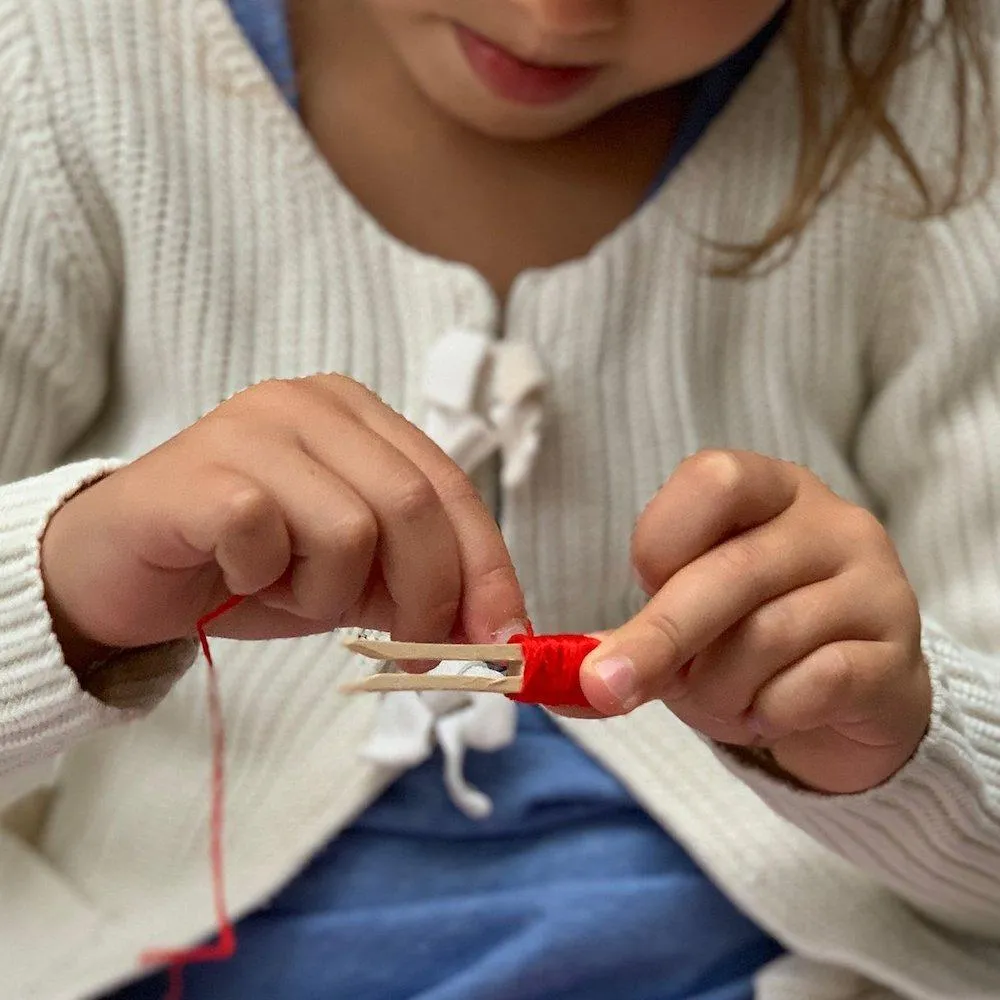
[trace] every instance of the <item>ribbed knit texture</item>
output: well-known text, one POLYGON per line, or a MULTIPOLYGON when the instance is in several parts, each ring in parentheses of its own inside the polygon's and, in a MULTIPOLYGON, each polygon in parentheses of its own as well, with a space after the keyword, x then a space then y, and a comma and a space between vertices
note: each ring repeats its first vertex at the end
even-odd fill
MULTIPOLYGON (((220 0, 0 0, 0 478, 12 484, 0 490, 0 766, 65 749, 56 794, 35 843, 0 830, 0 1000, 81 1000, 132 974, 144 947, 181 945, 212 931, 206 847, 208 745, 203 673, 192 669, 146 720, 107 728, 119 716, 84 694, 59 659, 38 576, 38 536, 60 500, 94 475, 153 446, 244 386, 267 377, 347 372, 418 420, 423 359, 438 336, 457 326, 531 344, 551 375, 545 442, 531 482, 503 498, 504 528, 538 628, 564 631, 616 626, 641 605, 627 565, 633 519, 682 456, 707 445, 743 447, 807 463, 840 493, 873 506, 889 524, 923 604, 935 691, 934 726, 913 762, 884 788, 846 799, 803 794, 728 760, 655 705, 609 723, 566 723, 567 729, 617 774, 743 908, 797 953, 762 977, 761 998, 972 1000, 1000 997, 1000 286, 1000 195, 932 224, 902 223, 878 209, 888 167, 878 151, 820 214, 792 261, 764 280, 729 283, 706 278, 699 234, 740 240, 762 232, 789 188, 796 137, 793 69, 778 45, 660 194, 583 260, 519 278, 503 313, 486 284, 467 268, 426 258, 388 236, 337 182, 243 40, 220 0)), ((229 740, 228 880, 237 913, 259 905, 393 777, 357 760, 375 704, 338 696, 337 684, 358 667, 330 637, 263 644, 217 643, 229 740)), ((899 89, 903 124, 928 142, 945 131, 951 108, 923 71, 899 89)), ((162 652, 159 677, 170 679, 191 651, 162 652)))

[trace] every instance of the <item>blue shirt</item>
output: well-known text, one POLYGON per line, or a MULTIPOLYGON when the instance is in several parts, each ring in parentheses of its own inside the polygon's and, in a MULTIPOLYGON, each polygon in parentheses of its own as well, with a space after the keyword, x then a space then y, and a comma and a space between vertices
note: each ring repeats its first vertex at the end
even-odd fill
MULTIPOLYGON (((470 753, 466 769, 471 781, 494 798, 494 814, 486 821, 472 821, 457 812, 443 791, 439 757, 403 776, 349 829, 338 837, 266 908, 240 922, 238 955, 225 964, 192 967, 186 971, 184 1000, 751 1000, 753 973, 779 953, 779 947, 732 906, 680 846, 640 809, 621 784, 558 731, 539 709, 522 708, 517 741, 497 754, 470 753)), ((117 1000, 162 1000, 165 991, 159 977, 124 990, 117 1000)))
MULTIPOLYGON (((485 821, 469 820, 454 808, 443 789, 440 756, 404 775, 264 909, 239 923, 239 954, 231 962, 188 969, 185 1000, 751 1000, 753 974, 781 952, 779 946, 737 910, 709 880, 680 845, 638 806, 624 787, 571 741, 538 709, 520 707, 518 737, 510 747, 493 754, 470 753, 465 766, 470 780, 494 799, 494 813, 485 821)), ((693 83, 687 113, 654 188, 658 189, 724 106, 774 35, 776 21, 746 48, 693 83)), ((295 102, 294 75, 282 0, 230 0, 237 19, 285 95, 295 102)), ((161 976, 122 990, 117 1000, 162 1000, 161 976)))

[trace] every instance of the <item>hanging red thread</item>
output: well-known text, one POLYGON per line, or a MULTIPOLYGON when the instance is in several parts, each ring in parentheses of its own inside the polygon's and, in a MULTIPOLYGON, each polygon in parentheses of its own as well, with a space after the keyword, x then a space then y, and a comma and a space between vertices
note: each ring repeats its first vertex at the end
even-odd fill
MULTIPOLYGON (((166 1000, 182 1000, 184 969, 191 964, 229 960, 235 954, 237 942, 235 930, 228 912, 225 889, 224 836, 225 802, 225 733, 218 679, 206 632, 208 624, 243 603, 244 597, 235 595, 198 621, 197 634, 207 668, 208 702, 212 749, 212 769, 210 815, 210 859, 213 900, 219 936, 215 942, 180 950, 152 950, 142 956, 143 965, 167 966, 169 978, 166 1000)), ((510 642, 520 645, 524 654, 522 690, 517 694, 508 696, 514 701, 554 707, 591 707, 580 685, 580 668, 586 656, 599 645, 599 641, 589 636, 573 635, 536 636, 530 633, 513 637, 510 642)))
POLYGON ((197 963, 229 960, 236 952, 236 934, 227 909, 225 890, 224 840, 225 796, 225 733, 218 680, 205 628, 213 621, 239 605, 246 598, 236 595, 198 621, 197 632, 202 652, 206 661, 208 684, 208 702, 212 749, 212 770, 210 816, 210 858, 213 898, 218 930, 217 941, 188 949, 173 951, 151 951, 144 954, 141 960, 144 965, 168 967, 169 982, 166 1000, 182 1000, 183 974, 186 966, 197 963))
POLYGON ((580 669, 586 656, 600 644, 598 639, 582 635, 559 635, 537 636, 530 634, 514 636, 510 642, 521 646, 524 656, 521 692, 508 696, 514 701, 551 707, 591 707, 580 685, 580 669))

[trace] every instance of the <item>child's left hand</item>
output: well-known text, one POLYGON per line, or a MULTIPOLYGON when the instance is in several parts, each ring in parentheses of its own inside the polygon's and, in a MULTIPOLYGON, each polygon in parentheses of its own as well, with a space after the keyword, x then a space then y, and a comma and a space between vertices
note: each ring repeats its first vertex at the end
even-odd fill
POLYGON ((684 462, 641 515, 633 539, 633 564, 652 600, 635 618, 610 635, 585 663, 580 679, 588 699, 604 715, 622 714, 649 700, 662 699, 681 720, 712 739, 725 744, 768 747, 779 768, 805 785, 829 793, 858 793, 888 780, 908 761, 926 733, 931 711, 931 683, 920 645, 921 622, 917 602, 888 535, 873 515, 833 494, 815 476, 799 466, 746 452, 704 452, 684 462))

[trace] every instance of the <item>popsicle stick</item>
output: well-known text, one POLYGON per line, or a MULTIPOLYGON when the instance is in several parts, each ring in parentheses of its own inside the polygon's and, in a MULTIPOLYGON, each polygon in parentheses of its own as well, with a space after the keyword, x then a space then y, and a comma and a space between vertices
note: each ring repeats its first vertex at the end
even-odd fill
POLYGON ((404 691, 461 691, 506 694, 520 693, 522 680, 520 675, 491 678, 478 676, 393 673, 378 673, 340 687, 341 693, 350 694, 373 692, 404 691))
POLYGON ((374 640, 358 638, 347 640, 344 644, 348 650, 371 659, 387 661, 411 661, 415 660, 436 661, 462 661, 519 664, 523 663, 523 652, 519 646, 510 644, 430 644, 374 640))

